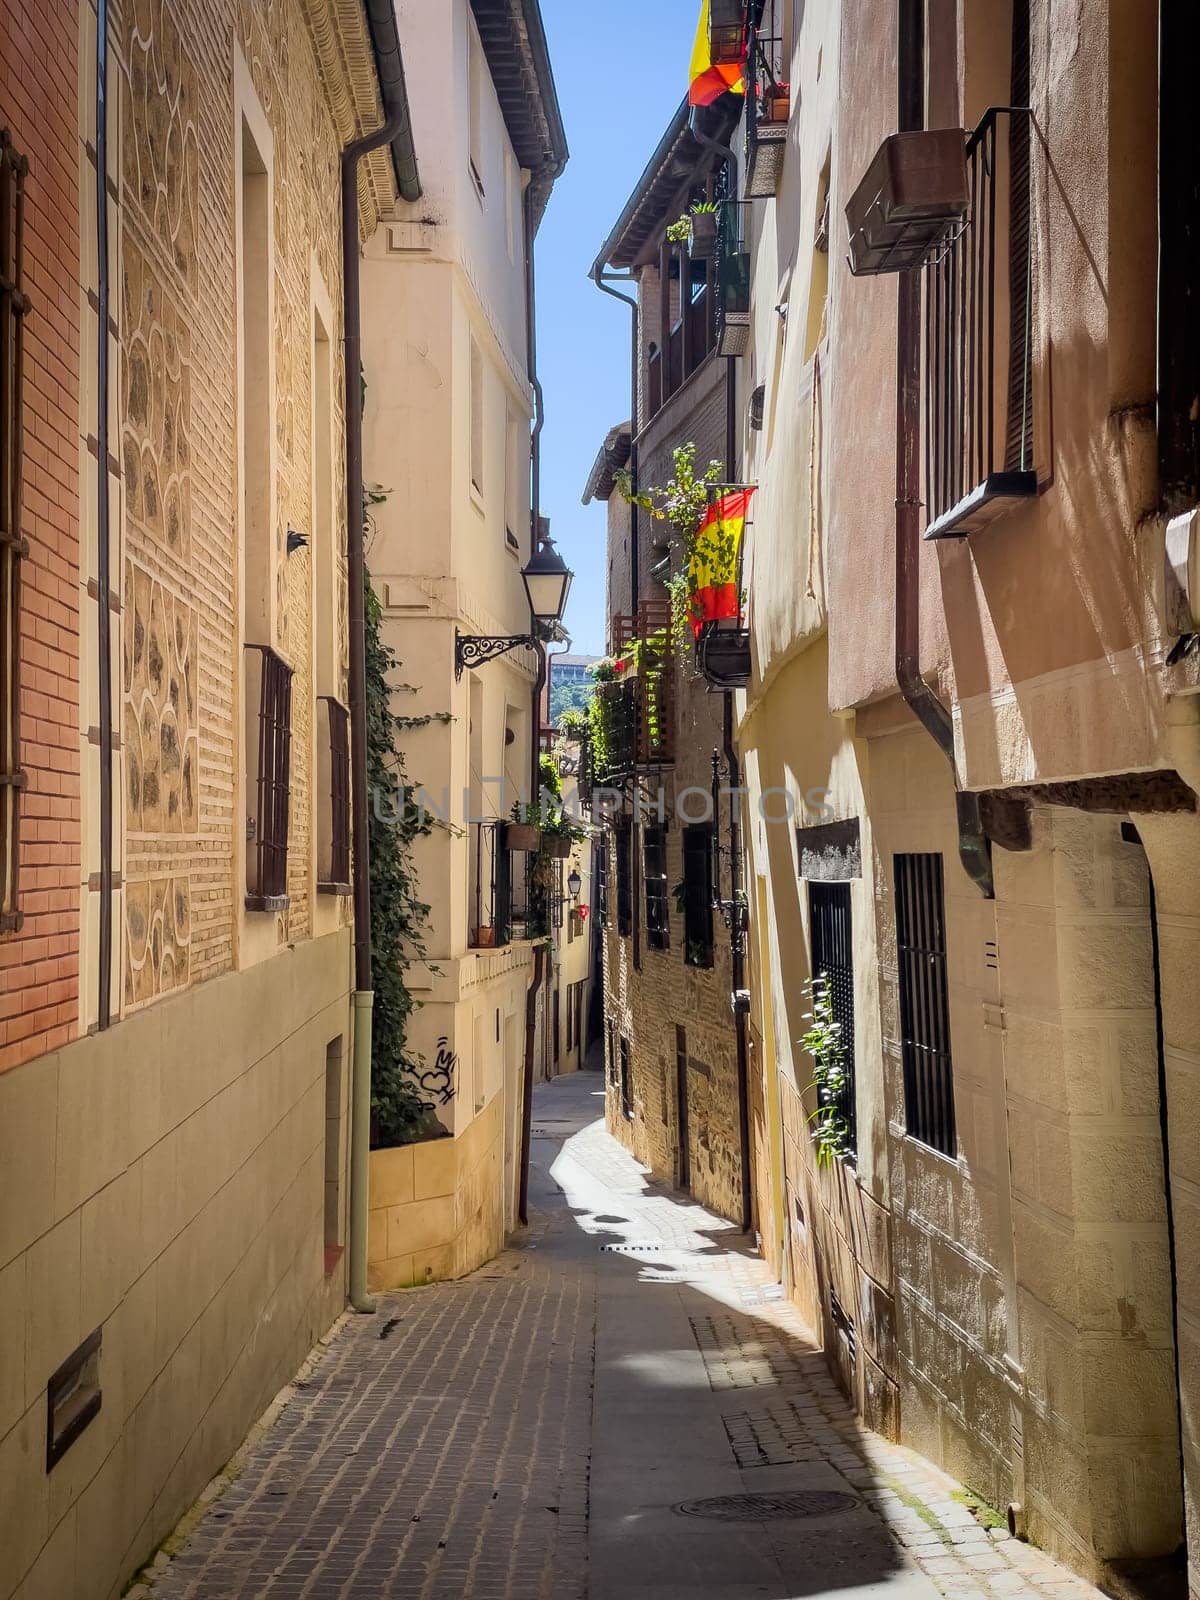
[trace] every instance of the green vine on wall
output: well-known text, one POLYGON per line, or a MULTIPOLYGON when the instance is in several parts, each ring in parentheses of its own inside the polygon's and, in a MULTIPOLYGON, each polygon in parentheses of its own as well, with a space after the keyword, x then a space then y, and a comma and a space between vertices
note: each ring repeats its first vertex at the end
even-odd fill
POLYGON ((851 1128, 840 1106, 848 1084, 844 1050, 841 1039, 842 1026, 835 1018, 828 977, 822 972, 805 985, 804 993, 811 1001, 813 1009, 804 1015, 810 1026, 799 1042, 814 1060, 813 1080, 809 1087, 817 1092, 817 1106, 808 1117, 817 1149, 817 1167, 832 1165, 834 1160, 850 1152, 852 1147, 851 1128))
MULTIPOLYGON (((416 785, 409 777, 399 738, 401 732, 451 720, 448 713, 410 717, 395 714, 390 703, 395 687, 389 681, 400 665, 394 651, 382 641, 380 603, 366 574, 365 603, 366 706, 368 787, 371 799, 369 833, 373 1006, 371 1081, 373 1144, 390 1147, 441 1137, 446 1131, 414 1081, 424 1065, 423 1057, 408 1050, 408 1023, 418 1004, 407 984, 407 966, 425 956, 424 933, 430 907, 421 900, 413 855, 416 839, 431 832, 433 824, 415 803, 416 785), (376 804, 376 798, 386 796, 390 804, 376 804)), ((369 503, 380 504, 381 491, 368 491, 369 503)))
POLYGON ((671 605, 671 631, 678 645, 688 643, 692 611, 689 566, 696 549, 696 537, 709 506, 709 486, 722 480, 723 468, 721 461, 711 460, 699 476, 696 470, 696 445, 690 441, 673 450, 672 475, 664 485, 634 491, 630 470, 622 469, 614 475, 615 486, 626 501, 647 511, 653 519, 670 523, 682 561, 665 582, 671 605))

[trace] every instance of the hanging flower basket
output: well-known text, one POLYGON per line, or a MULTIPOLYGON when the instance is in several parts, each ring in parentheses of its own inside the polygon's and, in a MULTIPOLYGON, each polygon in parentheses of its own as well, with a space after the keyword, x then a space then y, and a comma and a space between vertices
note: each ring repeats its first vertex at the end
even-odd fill
POLYGON ((715 211, 703 211, 691 213, 690 255, 693 260, 709 260, 716 254, 717 232, 717 216, 715 211))
POLYGON ((527 853, 536 853, 539 849, 542 837, 540 828, 532 824, 516 822, 510 822, 505 825, 504 836, 504 844, 506 849, 512 852, 527 853))
POLYGON ((543 837, 543 846, 547 855, 552 859, 564 860, 570 858, 573 842, 569 835, 564 834, 546 833, 543 837))

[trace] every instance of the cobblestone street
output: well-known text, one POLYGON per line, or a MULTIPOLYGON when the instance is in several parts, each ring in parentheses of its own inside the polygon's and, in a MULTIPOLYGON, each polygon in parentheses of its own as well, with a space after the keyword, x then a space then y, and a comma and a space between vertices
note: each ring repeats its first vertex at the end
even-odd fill
POLYGON ((161 1600, 315 1600, 375 1596, 422 1600, 548 1600, 812 1595, 829 1590, 967 1600, 1084 1600, 1097 1592, 1035 1550, 983 1525, 954 1485, 914 1455, 861 1430, 803 1329, 738 1233, 678 1195, 656 1188, 602 1128, 602 1078, 585 1072, 537 1090, 531 1196, 537 1213, 527 1239, 465 1282, 384 1297, 374 1317, 346 1317, 170 1561, 162 1554, 134 1591, 161 1600))

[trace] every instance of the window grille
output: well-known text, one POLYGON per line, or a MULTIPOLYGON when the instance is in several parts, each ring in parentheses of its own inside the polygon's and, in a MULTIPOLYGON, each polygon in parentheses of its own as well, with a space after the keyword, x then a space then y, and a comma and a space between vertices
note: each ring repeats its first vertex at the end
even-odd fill
POLYGON ((617 884, 617 915, 618 933, 624 937, 632 933, 632 824, 628 818, 618 819, 615 828, 616 870, 617 884))
POLYGON ((652 824, 644 829, 643 838, 647 941, 650 948, 664 950, 670 947, 669 894, 667 879, 667 842, 666 827, 652 824))
POLYGON ((907 1132, 915 1139, 948 1156, 957 1154, 947 976, 943 870, 941 854, 898 854, 894 862, 903 1071, 907 1132))
POLYGON ((849 1130, 849 1152, 856 1150, 856 1103, 854 1069, 854 979, 852 933, 851 888, 847 881, 810 881, 809 886, 811 949, 811 969, 814 975, 826 978, 835 1022, 841 1025, 840 1040, 845 1083, 833 1102, 849 1130))
POLYGON ((713 852, 712 828, 707 824, 697 824, 683 829, 684 905, 684 958, 687 965, 707 968, 713 965, 713 852))
POLYGON ((499 821, 470 822, 471 878, 472 883, 469 938, 470 948, 488 948, 506 946, 512 937, 513 898, 512 889, 512 855, 504 846, 504 823, 499 821))
POLYGON ((631 1088, 630 1049, 629 1040, 622 1034, 619 1039, 619 1078, 622 1115, 631 1121, 633 1117, 633 1106, 631 1088))
POLYGON ((607 921, 608 913, 608 846, 606 838, 596 842, 594 858, 596 913, 602 924, 607 921))
POLYGON ((23 322, 30 303, 22 289, 24 182, 28 169, 28 159, 14 151, 7 128, 0 131, 0 933, 15 931, 22 921, 18 907, 20 798, 26 780, 20 764, 19 694, 21 562, 29 549, 22 533, 23 322))
POLYGON ((291 700, 292 670, 270 646, 247 645, 252 659, 257 656, 260 669, 257 721, 257 768, 251 788, 254 809, 248 817, 248 879, 246 903, 249 910, 274 911, 287 907, 287 860, 290 814, 291 700))
POLYGON ((324 794, 327 798, 328 811, 322 822, 318 890, 327 894, 347 894, 350 890, 350 775, 349 711, 332 697, 321 697, 320 704, 323 721, 323 739, 320 757, 324 794))

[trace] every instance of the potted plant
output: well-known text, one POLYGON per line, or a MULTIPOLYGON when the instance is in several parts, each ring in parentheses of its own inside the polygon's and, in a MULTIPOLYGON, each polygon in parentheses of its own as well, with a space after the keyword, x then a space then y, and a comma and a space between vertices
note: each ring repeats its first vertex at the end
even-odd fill
POLYGON ((773 125, 786 124, 790 117, 790 84, 786 82, 765 84, 760 107, 760 121, 773 125))
POLYGON ((475 935, 474 942, 476 948, 485 949, 496 948, 496 930, 494 926, 477 928, 475 935))
POLYGON ((514 802, 511 817, 504 828, 504 847, 510 851, 526 853, 537 853, 541 843, 541 809, 533 805, 522 807, 519 802, 514 802))
POLYGON ((708 260, 715 254, 717 239, 717 207, 714 201, 701 201, 693 204, 690 211, 690 254, 694 260, 708 260))

